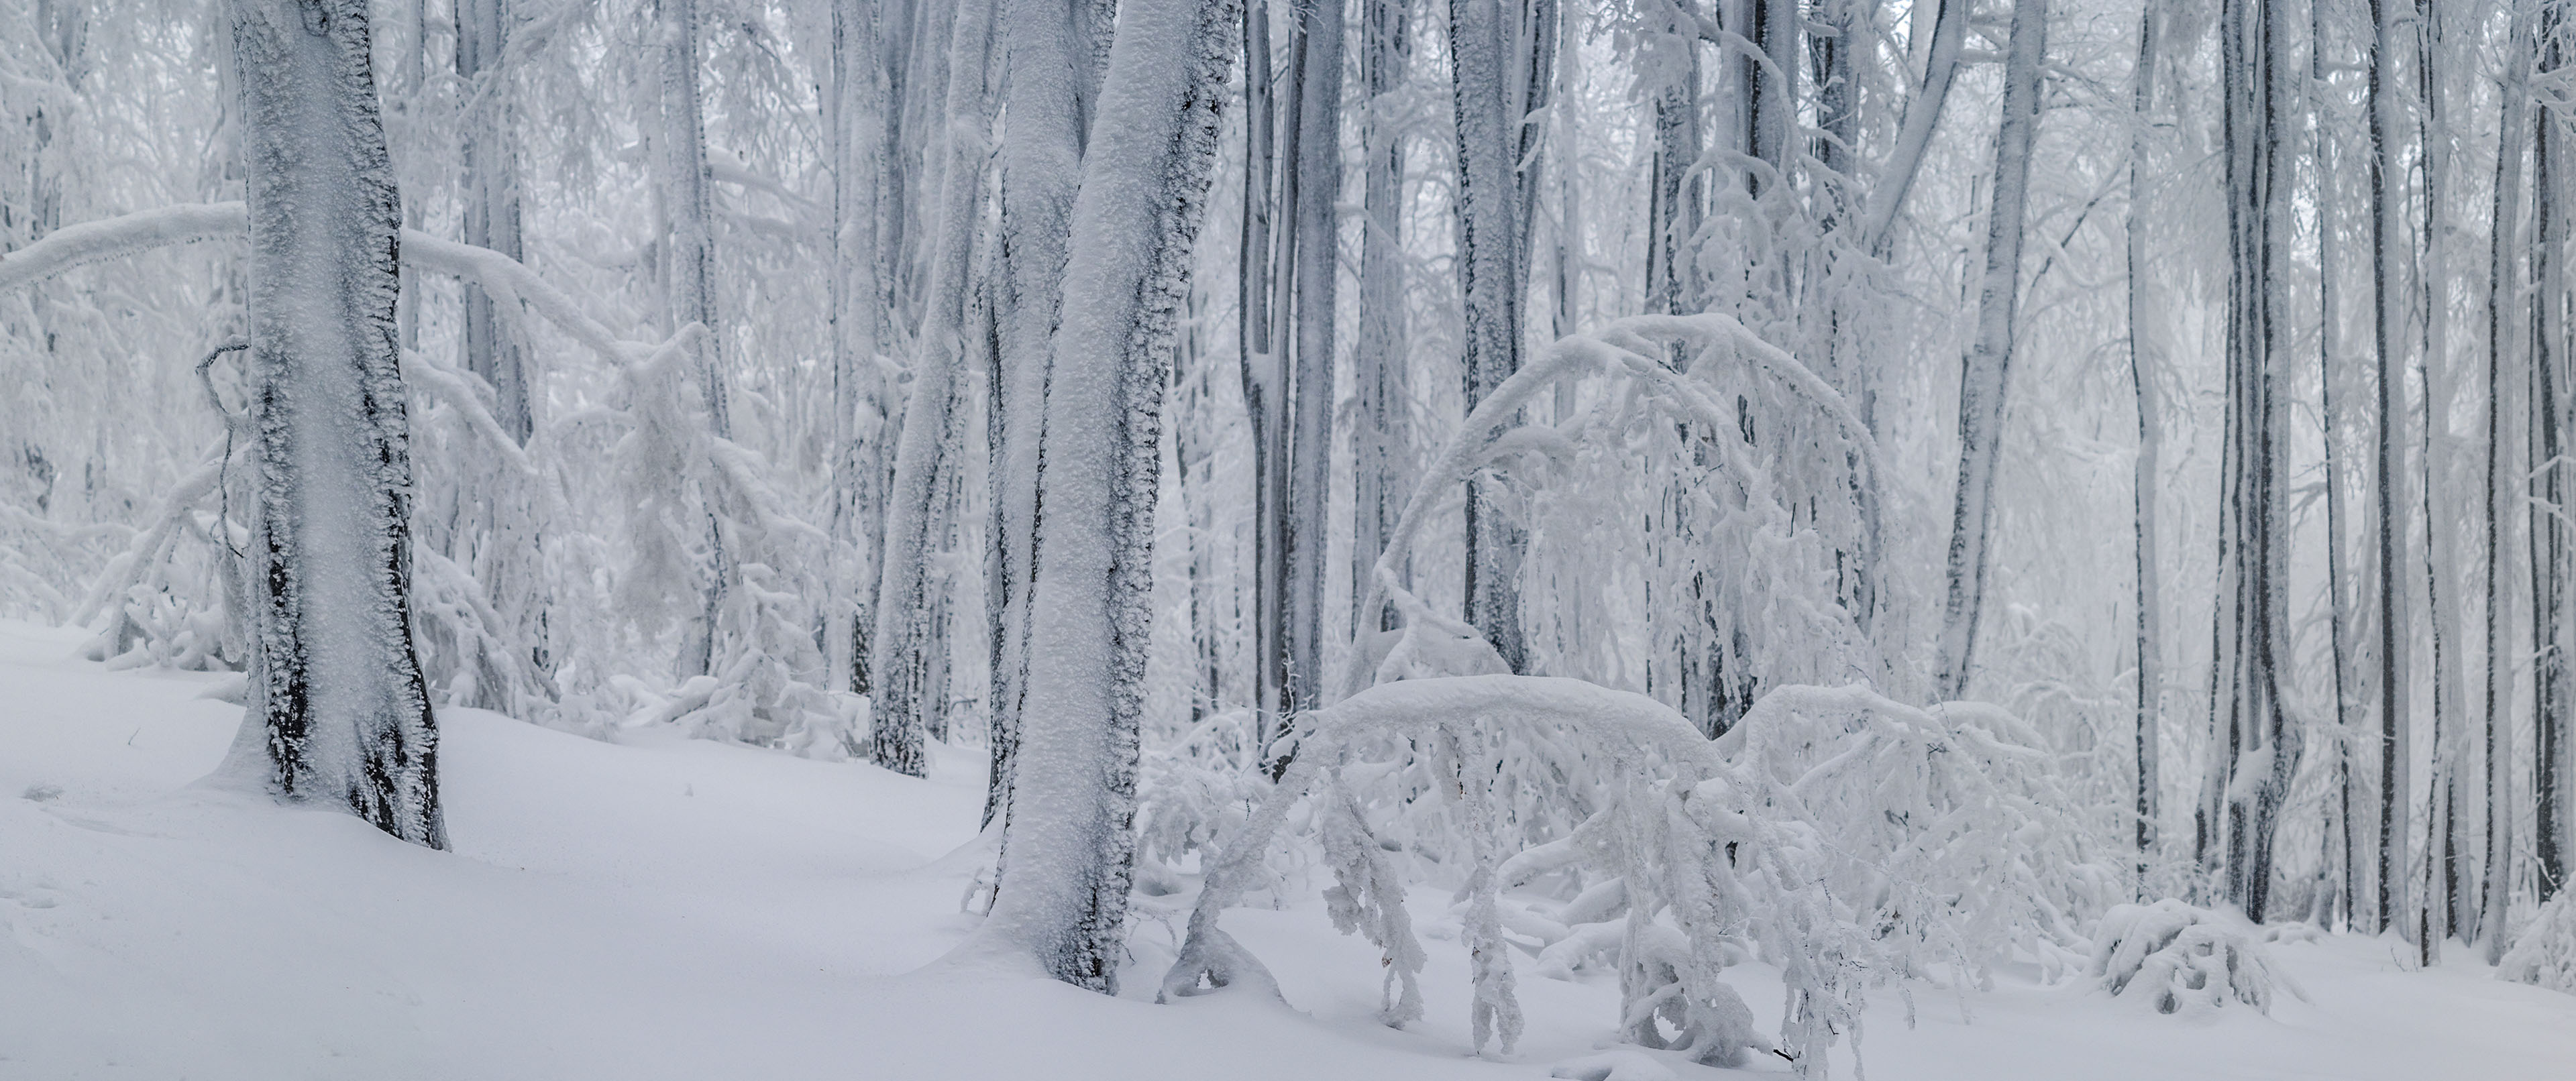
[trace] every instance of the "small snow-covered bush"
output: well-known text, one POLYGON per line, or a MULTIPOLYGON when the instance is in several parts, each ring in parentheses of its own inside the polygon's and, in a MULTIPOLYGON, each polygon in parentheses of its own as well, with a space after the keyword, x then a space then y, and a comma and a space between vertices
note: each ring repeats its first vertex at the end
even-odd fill
POLYGON ((2277 985, 2290 986, 2272 967, 2265 951, 2245 930, 2229 925, 2223 916, 2168 898, 2149 904, 2116 905, 2099 921, 2090 970, 2115 997, 2149 1003, 2160 1013, 2205 1013, 2238 1001, 2268 1014, 2277 985))
POLYGON ((2576 995, 2576 892, 2562 889, 2542 908, 2516 938, 2514 946, 2500 962, 2497 978, 2530 984, 2576 995))
POLYGON ((1262 878, 1263 854, 1303 800, 1337 882, 1325 899, 1338 927, 1362 933, 1384 951, 1389 1024, 1419 1017, 1422 955, 1402 900, 1407 868, 1458 889, 1461 940, 1470 952, 1475 1042, 1510 1049, 1520 1027, 1512 951, 1534 951, 1542 976, 1592 969, 1618 974, 1623 1040, 1713 1066, 1741 1066, 1750 1052, 1773 1049, 1722 970, 1756 956, 1779 965, 1789 993, 1777 1049, 1811 1073, 1841 1036, 1858 1034, 1865 990, 1894 979, 1942 975, 1974 984, 2007 956, 2078 959, 2067 909, 2092 910, 2096 872, 2079 834, 2059 820, 2054 766, 2001 711, 1963 706, 1925 711, 1858 688, 1780 687, 1755 706, 1728 738, 1710 742, 1673 710, 1651 699, 1569 679, 1476 674, 1385 682, 1302 719, 1294 765, 1205 866, 1206 880, 1163 994, 1188 995, 1240 981, 1276 988, 1258 962, 1216 926, 1218 914, 1262 878))

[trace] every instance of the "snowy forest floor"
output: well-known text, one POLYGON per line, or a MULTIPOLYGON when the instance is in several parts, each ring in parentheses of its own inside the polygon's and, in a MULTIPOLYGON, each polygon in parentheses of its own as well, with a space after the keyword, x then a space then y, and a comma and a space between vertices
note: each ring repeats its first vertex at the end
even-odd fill
MULTIPOLYGON (((1465 957, 1445 898, 1424 891, 1415 908, 1429 945, 1428 1019, 1400 1032, 1376 1025, 1379 965, 1371 946, 1334 933, 1312 892, 1281 909, 1237 910, 1227 927, 1276 970, 1290 1008, 1239 991, 1158 1007, 1149 1002, 1178 924, 1142 919, 1119 1001, 1036 980, 933 963, 972 927, 959 905, 978 864, 969 844, 981 801, 981 750, 948 748, 930 780, 661 735, 610 745, 467 710, 443 710, 445 800, 456 851, 446 856, 392 841, 345 814, 289 809, 197 781, 221 760, 241 710, 198 696, 216 676, 114 671, 73 659, 77 633, 0 622, 0 1078, 297 1079, 932 1079, 1540 1078, 1612 1036, 1616 986, 1522 977, 1530 1030, 1508 1061, 1468 1055, 1465 957)), ((2273 948, 2310 1000, 2285 999, 2271 1016, 2162 1017, 2073 981, 2049 987, 2015 972, 1981 995, 1914 986, 1915 1027, 1894 989, 1875 995, 1862 1055, 1872 1078, 2153 1078, 2534 1079, 2576 1076, 2576 998, 2497 981, 2462 950, 2431 971, 2403 972, 2388 941, 2338 936, 2273 948)), ((1765 1028, 1777 1023, 1779 985, 1750 964, 1729 970, 1765 1028)), ((1681 1079, 1730 1075, 1677 1062, 1681 1079)))

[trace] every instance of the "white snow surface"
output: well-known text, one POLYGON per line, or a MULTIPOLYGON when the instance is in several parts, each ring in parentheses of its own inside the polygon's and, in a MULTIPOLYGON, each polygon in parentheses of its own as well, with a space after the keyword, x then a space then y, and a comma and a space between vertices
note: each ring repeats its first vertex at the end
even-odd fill
MULTIPOLYGON (((80 634, 0 621, 0 1079, 499 1079, 1540 1078, 1563 1075, 1702 1078, 1788 1071, 1776 1057, 1726 1072, 1652 1052, 1612 1048, 1616 985, 1547 979, 1516 955, 1530 1030, 1506 1061, 1468 1054, 1466 957, 1444 895, 1420 890, 1428 1016, 1402 1032, 1380 1026, 1377 950, 1331 929, 1315 882, 1229 914, 1227 928, 1271 967, 1290 1006, 1239 989, 1159 1007, 1148 1000, 1169 960, 1183 905, 1139 905, 1124 999, 1108 999, 1026 974, 940 959, 976 922, 959 907, 984 853, 972 841, 981 801, 981 748, 937 748, 930 779, 648 732, 601 743, 470 710, 442 710, 444 793, 456 851, 445 855, 395 841, 338 811, 288 808, 208 783, 242 711, 203 696, 223 675, 108 670, 73 658, 80 634)), ((2268 948, 2311 999, 2187 1018, 2142 1012, 2079 979, 2052 987, 2010 970, 1982 995, 1915 985, 1916 1027, 1893 988, 1873 996, 1863 1062, 1876 1079, 2156 1078, 2533 1079, 2576 1076, 2576 997, 2498 980, 2464 948, 2430 971, 2406 972, 2391 941, 2329 935, 2268 948)), ((1767 1030, 1776 1027, 1780 988, 1766 969, 1748 964, 1727 971, 1767 1030)), ((1848 1043, 1834 1050, 1836 1076, 1850 1076, 1848 1043)))

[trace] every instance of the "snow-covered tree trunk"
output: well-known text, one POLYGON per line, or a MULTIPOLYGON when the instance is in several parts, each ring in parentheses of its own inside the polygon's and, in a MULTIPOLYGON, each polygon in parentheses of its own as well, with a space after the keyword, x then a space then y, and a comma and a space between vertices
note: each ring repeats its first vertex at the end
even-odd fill
POLYGON ((395 327, 400 216, 370 62, 368 12, 364 0, 234 0, 229 10, 240 89, 250 240, 250 411, 260 481, 251 548, 257 649, 249 712, 234 751, 236 768, 261 770, 277 794, 298 801, 337 803, 398 838, 437 849, 447 846, 436 775, 436 729, 412 646, 409 622, 408 430, 395 327))
MULTIPOLYGON (((659 0, 661 124, 653 142, 660 153, 660 199, 666 216, 669 245, 666 270, 672 328, 694 323, 709 330, 699 341, 694 369, 711 434, 730 439, 732 431, 714 282, 714 243, 699 68, 700 23, 695 0, 659 0)), ((684 630, 678 674, 688 678, 712 673, 719 618, 733 575, 732 561, 716 515, 707 518, 709 564, 701 613, 684 630)))
POLYGON ((2045 60, 2047 0, 2015 0, 2011 24, 1975 343, 1963 366, 1958 425, 1961 454, 1947 562, 1947 598, 1940 638, 1940 692, 1945 699, 1964 695, 1972 672, 1973 649, 1989 560, 1988 549, 1994 467, 1999 459, 2005 401, 2019 302, 2020 268, 2032 144, 2039 115, 2040 70, 2045 60))
POLYGON ((1047 707, 1023 716, 1012 793, 1007 875, 981 936, 1027 954, 1056 979, 1114 994, 1123 940, 1134 840, 1131 830, 1148 617, 1160 399, 1212 171, 1239 10, 1236 0, 1126 0, 1122 8, 1074 209, 1062 307, 1045 407, 1043 504, 1031 615, 1028 698, 1047 707))
POLYGON ((1288 460, 1284 614, 1288 672, 1286 707, 1294 713, 1318 705, 1326 679, 1322 661, 1333 435, 1335 337, 1342 160, 1340 139, 1344 22, 1341 0, 1324 0, 1299 18, 1291 49, 1291 85, 1296 93, 1294 138, 1288 159, 1293 197, 1286 313, 1290 319, 1288 460))
POLYGON ((988 575, 989 632, 992 637, 990 767, 986 821, 1003 811, 1025 689, 1028 599, 1034 561, 1041 465, 1039 445, 1053 334, 1057 322, 1072 210, 1080 179, 1086 93, 1089 42, 1076 43, 1079 5, 1059 0, 1005 0, 1009 136, 1000 147, 1001 249, 1007 272, 995 285, 1006 293, 990 414, 992 513, 988 575))
POLYGON ((2282 444, 2287 441, 2286 396, 2275 368, 2287 313, 2279 302, 2275 268, 2287 226, 2288 188, 2280 166, 2284 16, 2269 6, 2230 0, 2221 11, 2220 34, 2230 249, 2228 324, 2228 429, 2222 533, 2220 617, 2224 632, 2215 720, 2207 789, 2217 794, 2202 816, 2208 831, 2224 830, 2224 839, 2202 834, 2204 864, 2223 862, 2225 895, 2258 923, 2268 914, 2275 833, 2301 753, 2302 733, 2281 701, 2280 675, 2292 660, 2289 644, 2287 500, 2283 497, 2282 444))
MULTIPOLYGON (((1465 406, 1470 411, 1521 366, 1523 278, 1518 246, 1521 230, 1515 219, 1521 200, 1515 177, 1519 98, 1506 75, 1510 26, 1499 0, 1448 0, 1457 172, 1458 265, 1464 305, 1465 406)), ((1466 606, 1468 619, 1515 673, 1527 669, 1519 586, 1525 536, 1505 514, 1492 480, 1470 480, 1466 505, 1466 606)))
POLYGON ((832 0, 829 85, 826 89, 827 151, 832 182, 831 369, 833 401, 830 437, 832 501, 828 525, 839 563, 829 578, 834 595, 824 604, 827 684, 836 690, 864 694, 871 689, 867 666, 876 536, 881 533, 883 437, 892 430, 876 363, 885 338, 880 198, 888 165, 882 150, 886 133, 884 72, 876 4, 858 0, 832 0))
POLYGON ((2478 923, 2489 965, 2500 962, 2507 946, 2506 918, 2511 885, 2513 804, 2511 775, 2513 728, 2509 707, 2499 696, 2510 693, 2511 671, 2499 652, 2511 645, 2507 623, 2512 592, 2500 575, 2515 559, 2511 546, 2513 512, 2505 486, 2511 476, 2526 476, 2528 471, 2508 458, 2508 418, 2519 412, 2507 391, 2503 364, 2525 322, 2516 313, 2520 301, 2519 254, 2523 143, 2533 38, 2527 15, 2516 13, 2505 63, 2492 200, 2487 307, 2487 403, 2483 518, 2485 527, 2483 693, 2485 732, 2486 844, 2478 923))
MULTIPOLYGON (((459 0, 456 6, 457 41, 455 63, 457 77, 472 96, 462 148, 464 159, 464 242, 523 260, 517 160, 506 72, 501 66, 512 21, 508 0, 459 0)), ((470 280, 464 285, 466 367, 492 387, 496 395, 495 418, 514 439, 524 443, 532 431, 531 391, 522 348, 495 315, 491 296, 470 280)))
MULTIPOLYGON (((1372 569, 1410 492, 1405 475, 1410 439, 1402 237, 1405 154, 1399 126, 1387 116, 1394 104, 1385 97, 1400 86, 1409 57, 1409 4, 1402 0, 1362 0, 1362 78, 1368 96, 1363 139, 1362 190, 1366 213, 1358 275, 1360 322, 1352 358, 1358 405, 1354 413, 1355 505, 1351 559, 1354 603, 1368 592, 1372 569)), ((1393 611, 1354 612, 1355 639, 1387 629, 1393 611)))
POLYGON ((1920 81, 1906 102, 1897 139, 1872 191, 1858 247, 1884 259, 1890 251, 1893 224, 1920 170, 1958 68, 1970 14, 1971 0, 1940 0, 1933 12, 1920 81))
POLYGON ((2136 711, 2134 734, 2134 830, 2138 899, 2147 902, 2147 876, 2157 833, 2159 794, 2159 737, 2162 683, 2157 500, 2163 411, 2151 351, 2154 333, 2144 326, 2153 316, 2142 216, 2148 213, 2149 182, 2144 167, 2146 135, 2154 98, 2159 22, 2154 0, 2149 0, 2141 17, 2140 44, 2133 76, 2133 110, 2129 157, 2129 215, 2125 232, 2127 341, 2138 423, 2138 446, 2133 465, 2136 711))
MULTIPOLYGON (((2560 186, 2567 174, 2561 157, 2565 123, 2554 109, 2540 109, 2534 114, 2534 224, 2533 425, 2536 429, 2533 528, 2535 614, 2534 789, 2534 852, 2538 899, 2545 904, 2565 882, 2566 810, 2562 788, 2571 699, 2567 654, 2576 644, 2567 627, 2571 581, 2565 515, 2568 467, 2561 459, 2567 431, 2566 308, 2568 292, 2563 251, 2569 235, 2560 186)), ((2564 54, 2563 17, 2555 5, 2543 8, 2538 42, 2541 79, 2546 83, 2562 71, 2564 54)))
POLYGON ((994 0, 969 0, 953 22, 929 279, 923 323, 915 339, 918 351, 887 501, 870 668, 873 679, 871 757, 881 767, 916 776, 926 773, 927 712, 941 708, 945 689, 931 685, 934 621, 941 598, 929 594, 929 561, 940 535, 941 477, 954 463, 942 463, 953 437, 962 361, 967 349, 969 281, 977 225, 981 220, 990 123, 986 78, 994 0))
POLYGON ((2318 259, 2322 269, 2318 285, 2320 410, 2327 511, 2327 587, 2329 655, 2334 703, 2334 810, 2321 844, 2320 880, 2333 883, 2331 899, 2320 897, 2316 920, 2329 926, 2338 913, 2349 923, 2357 884, 2355 838, 2351 818, 2359 791, 2354 766, 2353 696, 2350 681, 2350 611, 2345 547, 2347 512, 2345 470, 2348 459, 2341 442, 2342 420, 2338 405, 2340 308, 2337 303, 2336 272, 2342 267, 2335 174, 2342 159, 2329 128, 2326 99, 2331 92, 2325 38, 2326 0, 2312 0, 2309 11, 2310 66, 2301 99, 2312 116, 2318 259))
POLYGON ((1268 0, 1251 0, 1242 7, 1245 168, 1238 253, 1238 351, 1243 399, 1252 442, 1253 629, 1256 741, 1266 747, 1281 727, 1287 700, 1287 644, 1285 634, 1288 389, 1280 349, 1276 310, 1282 268, 1278 265, 1274 215, 1281 213, 1277 148, 1280 131, 1270 40, 1268 0))
POLYGON ((2411 695, 2408 688, 2408 605, 2397 575, 2407 563, 2405 516, 2408 503, 2402 452, 2403 400, 2397 389, 2405 367, 2399 354, 2405 306, 2398 256, 2398 199, 2404 178, 2394 169, 2397 122, 2395 33, 2383 0, 2370 0, 2371 38, 2367 100, 2371 146, 2370 179, 2371 191, 2376 435, 2375 464, 2379 660, 2380 764, 2375 926, 2383 931, 2394 925, 2411 936, 2414 927, 2400 917, 2409 907, 2408 845, 2411 839, 2411 695))

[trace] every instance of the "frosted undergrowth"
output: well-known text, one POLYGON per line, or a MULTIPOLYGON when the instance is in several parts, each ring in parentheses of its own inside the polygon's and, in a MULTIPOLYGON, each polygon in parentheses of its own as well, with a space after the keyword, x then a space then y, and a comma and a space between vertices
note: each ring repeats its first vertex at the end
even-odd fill
POLYGON ((2576 891, 2561 889, 2517 936, 2513 949, 2502 959, 2497 971, 2498 978, 2576 994, 2576 899, 2576 891))
POLYGON ((2146 1004, 2163 1014, 2205 1014, 2240 1002, 2268 1015, 2278 988, 2298 992, 2276 968, 2248 930, 2226 916, 2170 898, 2151 903, 2117 905, 2104 915, 2097 927, 2090 971, 2114 997, 2146 1004))
POLYGON ((1420 1016, 1420 950, 1402 888, 1411 879, 1456 889, 1460 940, 1470 951, 1474 1039, 1509 1051, 1521 1025, 1514 980, 1527 971, 1562 979, 1593 971, 1615 975, 1621 990, 1620 1032, 1627 1043, 1714 1066, 1741 1066, 1755 1053, 1779 1053, 1813 1073, 1844 1034, 1857 1038, 1866 990, 1908 977, 1980 986, 2008 959, 2064 974, 2082 963, 2076 925, 2114 881, 2064 819, 2053 764, 2012 716, 1988 707, 1912 708, 1859 688, 1775 688, 1724 739, 1708 741, 1671 709, 1644 697, 1567 679, 1483 675, 1413 678, 1379 685, 1302 719, 1292 768, 1205 863, 1205 885, 1163 994, 1192 995, 1240 981, 1276 988, 1259 962, 1216 926, 1221 910, 1272 879, 1264 858, 1284 833, 1318 841, 1336 882, 1325 895, 1335 925, 1379 945, 1387 980, 1382 1019, 1397 1026, 1420 1016), (1788 991, 1777 1041, 1764 1033, 1722 971, 1751 958, 1779 966, 1788 991))

